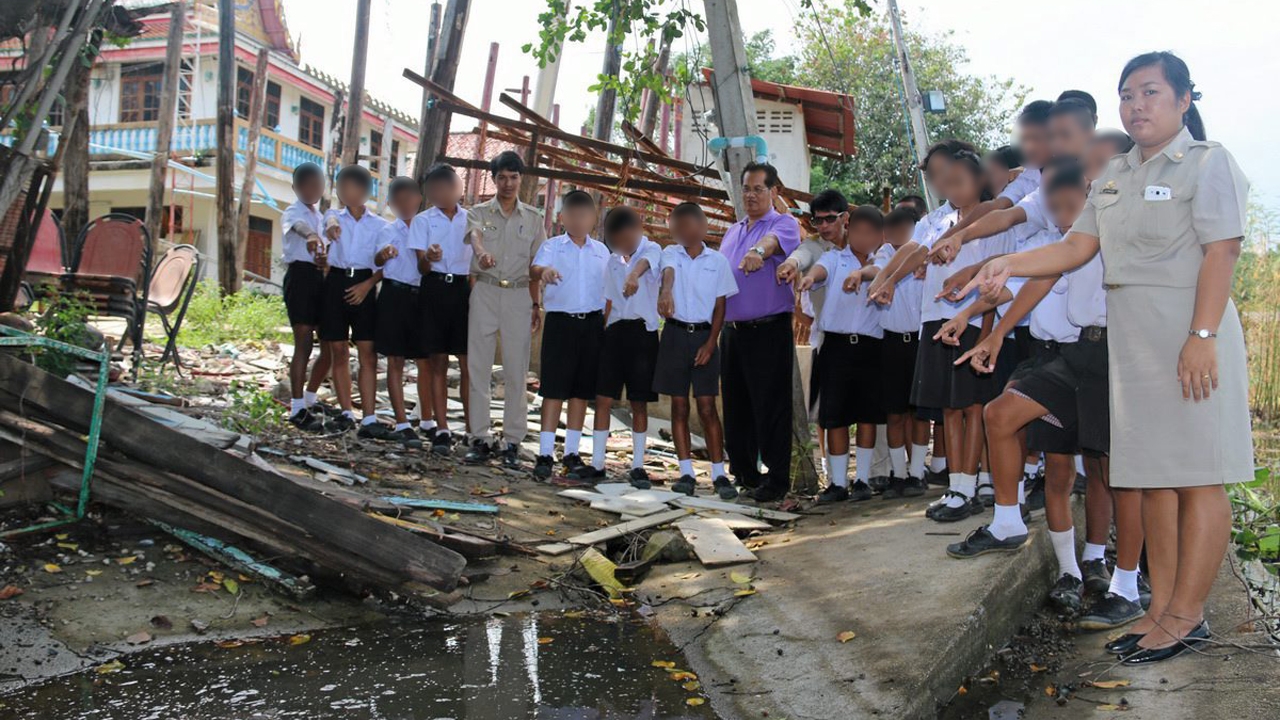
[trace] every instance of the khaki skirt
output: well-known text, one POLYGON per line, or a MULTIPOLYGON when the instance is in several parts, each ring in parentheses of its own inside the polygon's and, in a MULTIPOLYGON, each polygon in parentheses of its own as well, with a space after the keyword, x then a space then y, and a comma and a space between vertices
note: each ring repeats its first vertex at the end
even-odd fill
POLYGON ((1155 489, 1226 484, 1251 480, 1254 471, 1244 335, 1234 303, 1229 302, 1219 327, 1216 341, 1219 387, 1207 401, 1184 400, 1177 374, 1178 357, 1189 335, 1196 288, 1173 288, 1150 286, 1124 286, 1108 289, 1107 300, 1110 351, 1111 483, 1116 487, 1155 489))

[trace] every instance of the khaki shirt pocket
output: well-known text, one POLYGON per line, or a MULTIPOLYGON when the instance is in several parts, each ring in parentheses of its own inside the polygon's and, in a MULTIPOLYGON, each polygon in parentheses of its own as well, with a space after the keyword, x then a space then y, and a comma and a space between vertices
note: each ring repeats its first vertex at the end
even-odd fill
POLYGON ((1137 200, 1140 204, 1137 215, 1137 233, 1140 238, 1165 244, 1170 244, 1190 222, 1190 207, 1189 198, 1178 188, 1163 184, 1153 184, 1142 189, 1143 197, 1137 200), (1146 199, 1147 188, 1168 190, 1169 198, 1162 200, 1146 199))
POLYGON ((1119 193, 1100 193, 1095 193, 1091 200, 1094 209, 1099 237, 1115 238, 1121 236, 1126 230, 1125 206, 1120 202, 1121 198, 1119 193))

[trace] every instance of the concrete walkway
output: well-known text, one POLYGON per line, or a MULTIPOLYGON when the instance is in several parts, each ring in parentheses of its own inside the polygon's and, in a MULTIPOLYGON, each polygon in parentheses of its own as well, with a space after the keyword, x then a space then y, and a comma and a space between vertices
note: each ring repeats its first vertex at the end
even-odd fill
POLYGON ((769 535, 755 565, 707 572, 695 564, 661 566, 642 586, 643 595, 657 606, 658 619, 687 654, 717 712, 726 719, 771 717, 791 720, 872 717, 933 718, 939 702, 952 696, 966 674, 976 671, 1040 604, 1051 581, 1052 553, 1042 519, 1033 523, 1030 546, 1016 555, 995 555, 964 562, 946 558, 944 548, 987 520, 989 513, 966 522, 944 525, 924 519, 925 498, 844 505, 801 520, 794 531, 769 535), (753 595, 736 597, 724 581, 731 570, 756 576, 753 595), (848 630, 857 635, 844 643, 837 637, 848 630))

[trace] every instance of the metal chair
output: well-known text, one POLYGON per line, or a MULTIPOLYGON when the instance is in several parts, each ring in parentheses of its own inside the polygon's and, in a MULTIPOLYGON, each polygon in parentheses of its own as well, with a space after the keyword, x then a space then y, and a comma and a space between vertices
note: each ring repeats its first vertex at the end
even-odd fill
POLYGON ((195 246, 184 244, 172 247, 161 257, 151 275, 147 300, 147 310, 160 316, 167 339, 166 347, 160 361, 162 365, 172 357, 176 369, 181 373, 181 363, 176 344, 181 324, 201 277, 203 263, 195 246))
POLYGON ((127 338, 134 344, 133 358, 135 371, 141 361, 143 334, 147 306, 152 256, 150 236, 141 220, 123 213, 110 213, 92 221, 83 229, 73 249, 72 271, 62 277, 63 292, 71 294, 85 293, 95 314, 125 318, 128 328, 117 347, 117 351, 122 349, 127 338))

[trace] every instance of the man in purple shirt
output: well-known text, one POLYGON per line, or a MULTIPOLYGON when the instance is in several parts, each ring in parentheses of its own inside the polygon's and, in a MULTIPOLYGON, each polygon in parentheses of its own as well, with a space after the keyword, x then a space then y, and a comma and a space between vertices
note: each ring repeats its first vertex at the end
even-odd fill
POLYGON ((780 184, 776 168, 766 163, 752 163, 743 168, 743 203, 747 217, 729 228, 719 248, 730 262, 739 292, 727 300, 721 352, 725 447, 736 482, 753 491, 751 496, 761 503, 782 499, 790 489, 792 394, 794 347, 791 320, 795 300, 791 285, 777 281, 777 268, 801 242, 798 220, 773 209, 780 184), (761 460, 768 472, 760 472, 761 460))

